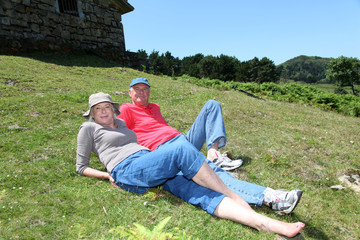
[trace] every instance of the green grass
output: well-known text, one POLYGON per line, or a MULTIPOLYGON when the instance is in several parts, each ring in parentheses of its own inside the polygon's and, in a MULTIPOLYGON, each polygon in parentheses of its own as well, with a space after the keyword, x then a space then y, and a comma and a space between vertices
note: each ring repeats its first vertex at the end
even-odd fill
MULTIPOLYGON (((131 228, 137 223, 151 230, 160 222, 171 215, 171 219, 163 230, 169 232, 181 230, 194 239, 274 239, 274 235, 262 233, 230 221, 212 217, 199 208, 192 206, 165 192, 161 192, 154 197, 154 191, 144 195, 139 195, 115 189, 106 181, 79 176, 75 171, 76 135, 83 120, 82 113, 87 110, 88 95, 100 91, 111 94, 114 100, 122 103, 131 101, 127 94, 130 80, 137 77, 147 77, 151 83, 151 101, 160 104, 164 116, 170 125, 184 132, 189 128, 203 105, 209 99, 215 99, 222 104, 228 138, 228 144, 224 150, 244 160, 244 165, 234 174, 240 179, 275 188, 301 188, 305 193, 294 214, 285 217, 278 216, 265 207, 253 207, 259 212, 271 217, 289 222, 302 221, 307 225, 302 233, 306 239, 360 239, 360 196, 349 189, 341 191, 332 190, 331 186, 339 184, 338 177, 349 169, 360 170, 360 119, 325 111, 309 106, 272 101, 261 101, 235 91, 222 91, 200 87, 183 80, 150 75, 131 69, 122 67, 115 63, 109 63, 100 58, 84 55, 34 54, 25 56, 0 56, 0 239, 111 239, 115 236, 109 230, 120 226, 131 228)), ((91 160, 92 167, 104 170, 94 155, 91 160)))
MULTIPOLYGON (((310 84, 310 85, 318 88, 325 91, 332 93, 334 93, 337 86, 335 84, 325 83, 317 83, 313 84, 310 84)), ((294 81, 292 80, 282 80, 283 82, 292 83, 298 83, 306 85, 308 85, 307 83, 294 81)), ((353 94, 351 88, 352 87, 347 86, 342 88, 347 91, 348 94, 353 94)), ((355 89, 359 89, 360 86, 359 85, 355 85, 355 89)))

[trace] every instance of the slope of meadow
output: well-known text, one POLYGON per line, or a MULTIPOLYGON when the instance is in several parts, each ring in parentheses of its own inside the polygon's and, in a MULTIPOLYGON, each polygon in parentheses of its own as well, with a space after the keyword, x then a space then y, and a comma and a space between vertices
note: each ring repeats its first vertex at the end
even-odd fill
MULTIPOLYGON (((26 56, 0 56, 0 239, 110 239, 116 236, 108 230, 119 226, 128 227, 138 223, 151 229, 159 222, 169 216, 173 217, 164 229, 169 232, 184 231, 193 239, 274 239, 274 235, 262 233, 230 221, 215 218, 165 192, 152 191, 142 196, 115 189, 108 182, 79 176, 75 172, 76 134, 83 120, 82 113, 87 110, 87 102, 90 94, 101 91, 111 94, 114 100, 121 103, 131 101, 127 94, 130 80, 137 77, 147 77, 151 83, 151 100, 159 104, 169 124, 184 132, 189 128, 203 105, 209 99, 215 99, 222 104, 228 139, 228 144, 224 150, 234 157, 241 157, 245 164, 232 174, 240 179, 275 188, 301 188, 304 192, 303 198, 293 214, 281 217, 264 207, 254 207, 259 212, 288 222, 303 221, 307 225, 301 234, 307 239, 360 239, 360 195, 344 184, 345 190, 335 190, 330 187, 342 183, 337 179, 347 173, 360 173, 360 119, 322 110, 304 105, 256 99, 235 91, 222 91, 196 86, 183 79, 174 80, 168 77, 154 76, 107 62, 94 56, 80 55, 34 54, 26 56)), ((103 169, 96 158, 92 157, 92 167, 103 169)))

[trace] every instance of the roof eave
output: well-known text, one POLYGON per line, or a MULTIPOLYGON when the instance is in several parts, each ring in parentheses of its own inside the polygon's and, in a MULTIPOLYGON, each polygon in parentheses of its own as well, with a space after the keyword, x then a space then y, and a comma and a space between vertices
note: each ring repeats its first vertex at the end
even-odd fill
POLYGON ((121 14, 125 14, 134 10, 134 8, 133 6, 129 4, 127 0, 110 0, 110 3, 112 6, 113 7, 119 10, 120 10, 121 14))

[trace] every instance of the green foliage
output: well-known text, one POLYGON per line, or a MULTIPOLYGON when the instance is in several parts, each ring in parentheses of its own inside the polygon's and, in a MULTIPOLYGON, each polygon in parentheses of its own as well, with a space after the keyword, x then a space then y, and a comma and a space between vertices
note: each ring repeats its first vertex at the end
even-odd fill
POLYGON ((254 59, 248 61, 241 64, 243 66, 239 66, 239 69, 237 73, 237 77, 236 81, 245 82, 254 82, 259 84, 267 82, 278 82, 280 78, 280 69, 276 67, 273 61, 272 61, 265 57, 260 60, 259 59, 255 57, 254 59))
MULTIPOLYGON (((321 108, 321 109, 335 111, 342 114, 356 117, 360 117, 360 98, 352 95, 340 95, 322 90, 313 86, 294 83, 283 84, 281 85, 274 83, 265 83, 261 84, 251 83, 223 82, 215 79, 201 79, 191 78, 190 81, 200 86, 225 90, 229 90, 235 88, 243 90, 253 94, 259 97, 266 97, 273 100, 307 104, 321 108)), ((183 76, 183 78, 187 78, 187 76, 183 76)))
POLYGON ((216 57, 211 55, 205 56, 202 54, 197 54, 193 56, 185 57, 181 60, 172 56, 170 51, 160 55, 158 51, 154 51, 148 56, 144 50, 139 50, 138 53, 141 59, 144 59, 143 69, 151 74, 172 76, 172 77, 184 75, 200 78, 219 79, 223 81, 255 82, 259 83, 268 82, 275 82, 279 81, 281 68, 277 68, 273 62, 265 57, 260 60, 257 58, 244 62, 240 62, 237 58, 228 56, 222 54, 216 57))
POLYGON ((335 87, 334 93, 341 95, 344 95, 349 93, 342 87, 337 87, 336 89, 335 87))
POLYGON ((145 227, 140 224, 134 223, 135 227, 130 228, 120 227, 113 228, 108 231, 113 234, 113 237, 118 237, 122 238, 125 237, 126 239, 133 240, 139 240, 143 239, 150 240, 166 240, 170 239, 189 240, 191 239, 191 237, 187 238, 185 231, 181 232, 180 233, 179 229, 175 229, 177 233, 164 232, 164 228, 171 218, 172 217, 167 217, 161 221, 155 226, 153 230, 151 230, 145 227))
POLYGON ((301 55, 301 56, 296 57, 285 62, 280 65, 282 69, 281 74, 281 78, 288 79, 296 81, 301 81, 307 83, 314 83, 322 81, 326 77, 325 74, 327 66, 329 60, 328 58, 314 57, 305 56, 301 55))
POLYGON ((186 57, 184 57, 181 61, 180 74, 183 75, 187 75, 195 77, 200 78, 200 72, 199 63, 204 57, 204 55, 202 54, 195 54, 197 55, 186 57))
POLYGON ((200 71, 200 77, 203 78, 208 78, 213 79, 213 76, 215 76, 217 69, 216 71, 217 63, 217 58, 213 56, 207 56, 200 60, 199 64, 198 62, 198 67, 200 71))
POLYGON ((138 53, 145 64, 143 64, 143 70, 153 74, 159 75, 161 74, 169 76, 174 76, 172 77, 179 75, 180 69, 180 62, 179 58, 177 58, 173 57, 171 53, 168 51, 164 54, 159 54, 159 52, 158 51, 154 51, 148 56, 145 50, 139 50, 138 53))
POLYGON ((335 59, 331 59, 331 61, 329 62, 326 74, 327 79, 334 83, 339 87, 341 87, 350 86, 354 95, 358 95, 357 90, 356 92, 355 86, 356 84, 360 84, 360 60, 356 58, 350 58, 342 56, 340 57, 335 59))

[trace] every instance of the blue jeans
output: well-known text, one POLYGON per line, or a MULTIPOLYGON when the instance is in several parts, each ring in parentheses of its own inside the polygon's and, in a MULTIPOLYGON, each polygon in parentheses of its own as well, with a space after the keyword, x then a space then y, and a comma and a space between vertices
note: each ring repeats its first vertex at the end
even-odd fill
POLYGON ((220 103, 214 100, 208 100, 204 106, 201 110, 195 121, 186 135, 187 139, 191 143, 200 151, 206 140, 206 145, 208 149, 214 145, 214 143, 218 142, 218 149, 223 148, 226 144, 226 135, 224 123, 222 115, 222 109, 220 103))
POLYGON ((158 186, 163 184, 170 179, 175 177, 181 171, 182 176, 188 179, 192 179, 199 170, 204 162, 205 157, 198 151, 190 143, 186 142, 186 144, 176 143, 169 144, 165 147, 154 151, 145 150, 139 151, 131 155, 118 164, 112 171, 111 175, 114 179, 117 185, 127 190, 139 193, 143 193, 150 188, 158 186))
MULTIPOLYGON (((264 192, 266 188, 262 186, 239 180, 235 178, 230 174, 226 171, 220 168, 215 164, 206 158, 205 160, 208 164, 216 173, 228 188, 241 197, 249 204, 260 206, 262 205, 264 198, 264 192)), ((200 207, 209 205, 207 202, 211 200, 204 197, 208 195, 212 197, 216 196, 209 192, 213 192, 212 190, 202 187, 198 185, 194 182, 187 179, 181 176, 180 172, 177 177, 167 182, 163 185, 163 188, 186 201, 194 205, 200 206, 200 207)), ((180 145, 186 145, 188 141, 184 135, 178 135, 165 143, 159 146, 156 151, 167 147, 167 145, 175 144, 180 145)), ((203 208, 211 214, 213 213, 203 208)))
POLYGON ((175 195, 192 204, 198 206, 212 214, 225 195, 200 186, 191 180, 199 170, 206 158, 191 144, 183 137, 183 141, 179 141, 167 144, 160 149, 151 152, 146 150, 140 151, 131 155, 117 165, 113 170, 111 174, 118 186, 128 191, 139 193, 143 193, 150 188, 162 185, 164 189, 169 191, 175 195))
POLYGON ((222 194, 201 186, 191 180, 201 167, 205 160, 229 188, 243 198, 250 204, 262 205, 263 197, 264 187, 242 181, 234 178, 228 173, 217 166, 207 159, 191 144, 187 140, 184 135, 179 135, 156 150, 152 152, 148 151, 140 151, 130 156, 117 165, 113 170, 111 174, 117 185, 126 190, 138 193, 143 193, 150 188, 162 185, 164 189, 181 198, 185 201, 199 207, 213 215, 216 208, 225 196, 222 194))

